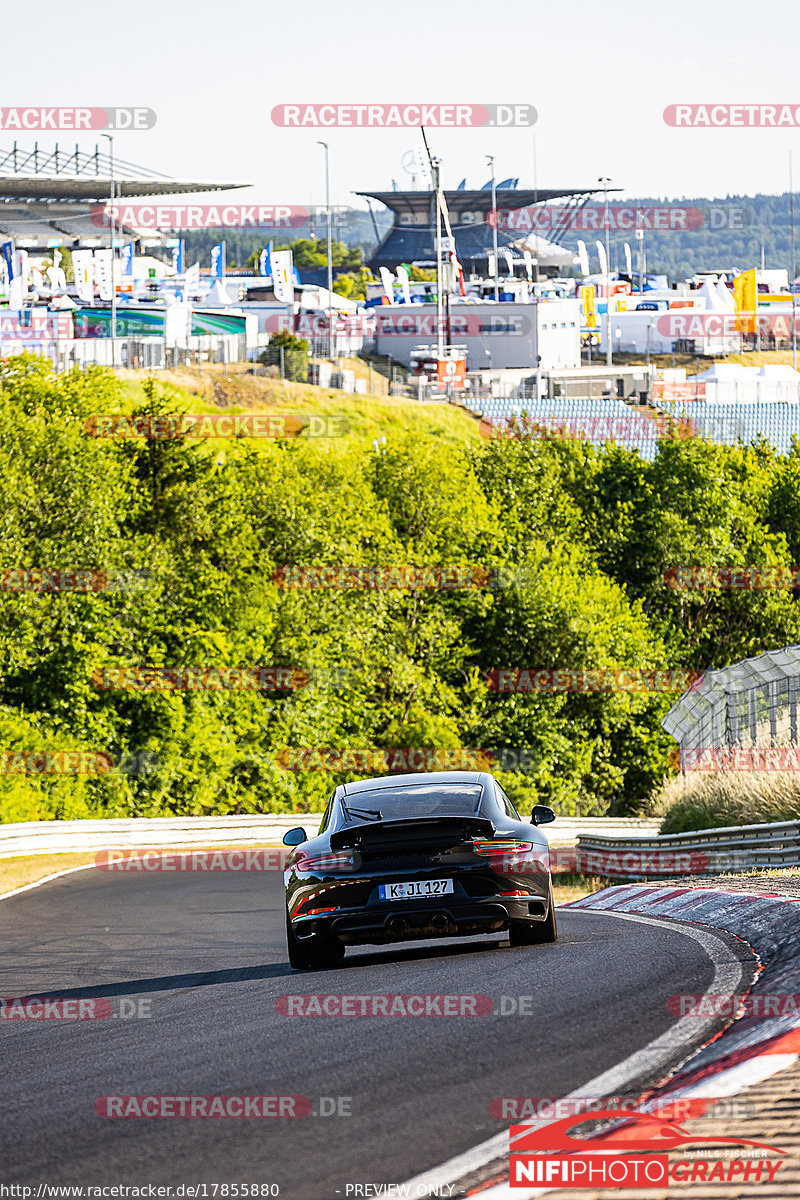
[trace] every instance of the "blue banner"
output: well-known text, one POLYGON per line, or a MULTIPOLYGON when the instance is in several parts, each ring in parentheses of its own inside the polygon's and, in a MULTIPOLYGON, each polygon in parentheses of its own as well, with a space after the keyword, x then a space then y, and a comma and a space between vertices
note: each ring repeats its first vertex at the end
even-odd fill
POLYGON ((211 275, 219 279, 225 275, 226 259, 225 249, 227 244, 223 241, 211 249, 211 275))
POLYGON ((122 250, 122 272, 123 276, 131 277, 133 273, 134 243, 128 243, 123 245, 122 250))
POLYGON ((0 249, 7 268, 8 280, 10 281, 14 278, 13 259, 13 242, 9 241, 2 243, 0 249))
MULTIPOLYGON (((184 242, 181 238, 173 248, 172 252, 174 272, 178 275, 182 275, 184 271, 184 242)), ((212 259, 212 270, 213 268, 213 257, 212 259)))
POLYGON ((271 240, 267 247, 262 250, 259 260, 259 275, 263 277, 271 277, 272 273, 271 262, 272 244, 271 240))

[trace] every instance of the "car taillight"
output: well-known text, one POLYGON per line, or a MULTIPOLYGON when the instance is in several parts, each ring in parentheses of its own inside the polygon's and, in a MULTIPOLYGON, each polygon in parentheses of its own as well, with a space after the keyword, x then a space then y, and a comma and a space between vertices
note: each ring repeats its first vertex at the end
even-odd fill
POLYGON ((530 891, 524 890, 518 890, 514 891, 510 891, 497 893, 501 897, 528 897, 531 895, 530 891))
POLYGON ((324 907, 311 909, 300 915, 307 916, 313 916, 338 911, 338 906, 331 907, 324 907))
POLYGON ((478 854, 495 857, 530 852, 533 848, 533 843, 525 841, 509 840, 480 841, 474 839, 473 847, 478 854))
POLYGON ((307 856, 301 852, 292 865, 294 869, 301 872, 320 871, 330 871, 353 870, 355 863, 355 856, 352 852, 342 853, 331 853, 314 856, 307 856))

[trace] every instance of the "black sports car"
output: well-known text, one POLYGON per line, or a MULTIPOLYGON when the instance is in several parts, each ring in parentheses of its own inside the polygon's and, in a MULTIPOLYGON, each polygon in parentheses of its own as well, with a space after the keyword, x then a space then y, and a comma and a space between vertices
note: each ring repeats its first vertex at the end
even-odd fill
POLYGON ((291 966, 300 970, 337 965, 347 945, 388 944, 410 940, 471 935, 508 931, 512 946, 556 942, 557 934, 547 840, 536 826, 554 820, 555 814, 547 806, 535 805, 529 822, 523 820, 495 778, 489 773, 445 772, 373 778, 338 786, 331 796, 317 836, 309 839, 304 828, 294 828, 285 834, 283 843, 294 847, 285 867, 288 954, 291 966))

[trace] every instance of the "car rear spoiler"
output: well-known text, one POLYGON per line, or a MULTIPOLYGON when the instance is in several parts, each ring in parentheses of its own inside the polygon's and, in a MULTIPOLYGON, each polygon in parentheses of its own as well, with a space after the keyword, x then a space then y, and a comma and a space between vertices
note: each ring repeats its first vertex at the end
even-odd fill
POLYGON ((333 850, 357 846, 366 850, 388 848, 401 846, 422 848, 433 843, 448 846, 475 838, 492 838, 496 830, 490 819, 476 816, 454 816, 426 816, 393 820, 368 821, 351 825, 330 835, 330 845, 333 850))

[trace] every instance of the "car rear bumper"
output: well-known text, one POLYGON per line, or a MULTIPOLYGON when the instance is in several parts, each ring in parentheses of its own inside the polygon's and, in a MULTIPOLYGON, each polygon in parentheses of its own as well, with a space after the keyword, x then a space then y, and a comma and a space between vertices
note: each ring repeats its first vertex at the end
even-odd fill
POLYGON ((291 923, 295 935, 300 942, 322 935, 333 936, 344 945, 376 944, 380 945, 412 940, 468 936, 505 931, 513 920, 544 921, 548 914, 548 901, 532 895, 526 898, 502 899, 494 897, 475 902, 454 903, 451 896, 432 901, 370 905, 321 917, 294 918, 291 923))

